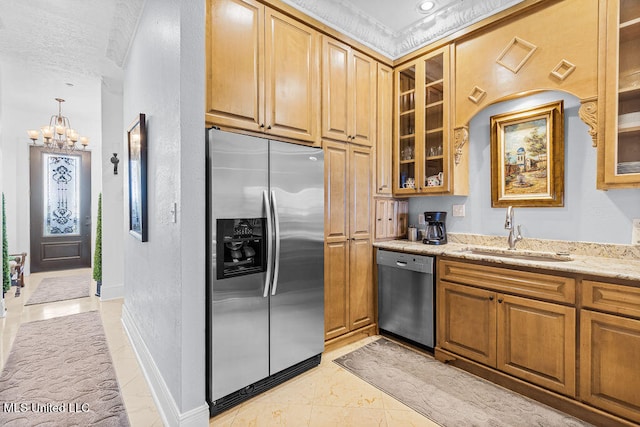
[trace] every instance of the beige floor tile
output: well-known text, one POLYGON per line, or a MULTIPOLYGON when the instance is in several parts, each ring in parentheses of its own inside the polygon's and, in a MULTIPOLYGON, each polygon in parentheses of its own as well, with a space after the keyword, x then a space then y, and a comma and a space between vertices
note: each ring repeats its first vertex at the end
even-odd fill
POLYGON ((0 319, 0 329, 2 336, 0 343, 0 368, 4 367, 19 326, 23 323, 96 310, 100 311, 105 333, 124 402, 130 422, 133 427, 162 426, 163 424, 129 341, 122 327, 121 318, 122 300, 102 302, 95 295, 95 284, 92 285, 89 297, 51 303, 24 306, 44 277, 57 277, 89 273, 90 269, 81 269, 42 273, 35 273, 25 278, 25 287, 21 289, 21 296, 15 297, 15 287, 10 293, 5 295, 5 302, 7 309, 5 318, 0 319))
MULTIPOLYGON (((285 383, 219 415, 210 419, 209 425, 217 427, 306 426, 323 427, 404 426, 436 426, 432 422, 384 393, 353 375, 334 363, 334 359, 376 340, 376 335, 324 353, 319 366, 290 380, 285 383)), ((95 310, 100 311, 112 359, 127 411, 132 426, 159 427, 163 424, 121 321, 122 300, 103 302, 94 296, 95 286, 89 298, 28 306, 24 305, 44 276, 62 276, 79 274, 78 270, 43 273, 30 274, 19 298, 12 294, 6 295, 7 317, 0 319, 0 367, 4 366, 17 331, 21 323, 95 310)))
POLYGON ((439 427, 439 425, 422 415, 411 410, 385 410, 386 420, 388 427, 439 427))
POLYGON ((359 427, 372 426, 383 427, 387 426, 385 410, 381 409, 342 407, 314 405, 311 412, 310 427, 359 427))

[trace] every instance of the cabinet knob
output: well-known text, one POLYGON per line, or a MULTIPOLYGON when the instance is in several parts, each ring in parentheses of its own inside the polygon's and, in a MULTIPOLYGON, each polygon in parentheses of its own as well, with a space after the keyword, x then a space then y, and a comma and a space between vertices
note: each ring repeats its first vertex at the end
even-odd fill
POLYGON ((270 124, 267 128, 268 130, 272 129, 271 125, 270 124))
POLYGON ((500 297, 498 300, 498 303, 502 303, 503 301, 502 297, 501 299, 500 297))
POLYGON ((260 128, 264 128, 265 127, 264 124, 260 124, 260 128))
POLYGON ((494 296, 492 294, 490 297, 489 295, 489 300, 492 301, 494 300, 494 296))

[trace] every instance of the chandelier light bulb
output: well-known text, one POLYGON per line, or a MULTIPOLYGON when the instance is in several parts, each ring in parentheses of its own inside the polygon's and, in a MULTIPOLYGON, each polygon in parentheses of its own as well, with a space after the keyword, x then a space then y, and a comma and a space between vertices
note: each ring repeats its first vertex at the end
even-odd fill
MULTIPOLYGON (((49 124, 41 127, 40 131, 42 135, 44 148, 52 152, 62 152, 67 153, 80 148, 84 150, 89 144, 89 137, 80 137, 75 129, 71 128, 70 122, 67 117, 62 115, 61 106, 65 100, 60 98, 54 98, 58 103, 58 114, 51 116, 49 124), (75 145, 80 140, 81 147, 75 145)), ((36 145, 39 135, 38 130, 27 130, 27 133, 33 145, 36 145)))

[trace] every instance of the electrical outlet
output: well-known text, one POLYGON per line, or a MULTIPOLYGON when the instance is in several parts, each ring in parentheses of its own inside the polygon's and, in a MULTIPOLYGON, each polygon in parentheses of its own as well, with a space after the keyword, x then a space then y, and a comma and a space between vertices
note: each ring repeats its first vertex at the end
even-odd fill
POLYGON ((640 245, 640 219, 633 219, 632 232, 632 244, 639 245, 640 245))
POLYGON ((465 206, 464 204, 462 205, 453 205, 452 208, 452 212, 454 217, 464 217, 465 215, 465 206))
POLYGON ((420 225, 424 225, 426 223, 424 214, 419 214, 418 217, 418 224, 420 225))

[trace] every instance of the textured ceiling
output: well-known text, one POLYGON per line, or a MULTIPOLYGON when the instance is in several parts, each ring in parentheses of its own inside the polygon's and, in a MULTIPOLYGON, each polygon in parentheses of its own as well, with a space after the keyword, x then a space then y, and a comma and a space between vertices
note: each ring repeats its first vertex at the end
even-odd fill
MULTIPOLYGON (((36 65, 42 69, 93 76, 115 76, 122 68, 136 24, 145 0, 0 0, 0 59, 36 65)), ((433 0, 435 4, 434 15, 430 18, 417 12, 418 0, 282 0, 287 3, 390 58, 394 59, 524 0, 433 0)))
POLYGON ((286 3, 302 11, 335 29, 353 38, 392 59, 396 59, 410 52, 458 30, 519 3, 524 0, 433 0, 435 6, 429 15, 420 14, 417 10, 418 0, 282 0, 286 3))
POLYGON ((0 0, 0 58, 11 61, 23 62, 53 71, 72 72, 83 75, 109 75, 122 67, 144 0, 0 0))

